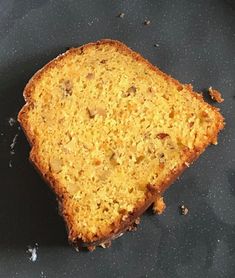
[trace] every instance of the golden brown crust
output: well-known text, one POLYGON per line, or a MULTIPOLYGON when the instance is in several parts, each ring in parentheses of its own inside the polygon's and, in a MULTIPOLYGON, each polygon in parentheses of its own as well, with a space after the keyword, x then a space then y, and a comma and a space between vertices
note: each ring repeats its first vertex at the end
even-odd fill
POLYGON ((186 154, 188 163, 192 163, 205 149, 210 143, 217 143, 217 136, 219 132, 224 126, 224 120, 217 108, 211 106, 205 102, 201 96, 194 92, 191 85, 183 85, 176 80, 161 71, 150 63, 139 54, 133 51, 119 41, 105 39, 94 43, 90 43, 79 48, 73 48, 62 54, 50 62, 35 74, 27 84, 23 93, 26 103, 19 113, 18 119, 32 147, 30 154, 30 159, 35 166, 56 194, 58 196, 61 213, 65 220, 68 230, 70 243, 82 246, 95 246, 108 241, 111 239, 115 238, 121 233, 129 228, 134 222, 154 201, 157 196, 163 193, 170 184, 183 172, 187 165, 183 164, 172 172, 164 182, 156 187, 148 187, 148 190, 145 201, 137 206, 132 214, 129 215, 127 219, 114 224, 112 232, 105 235, 100 239, 89 242, 82 242, 73 231, 73 220, 66 211, 66 200, 68 197, 67 193, 61 189, 54 177, 44 169, 37 155, 38 151, 37 138, 34 138, 27 123, 27 112, 33 104, 33 100, 31 97, 31 93, 35 85, 49 69, 57 66, 59 61, 65 57, 72 55, 77 52, 82 53, 89 47, 103 44, 114 45, 119 51, 131 56, 136 60, 146 65, 170 82, 173 82, 181 91, 184 86, 192 97, 195 98, 209 108, 215 111, 217 124, 214 132, 201 148, 191 151, 186 154))

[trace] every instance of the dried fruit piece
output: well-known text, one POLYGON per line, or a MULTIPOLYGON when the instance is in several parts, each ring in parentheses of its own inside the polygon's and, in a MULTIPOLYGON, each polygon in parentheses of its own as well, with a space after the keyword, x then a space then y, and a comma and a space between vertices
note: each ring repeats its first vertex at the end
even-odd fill
POLYGON ((164 153, 160 153, 159 156, 159 166, 162 170, 165 166, 165 157, 164 153))
POLYGON ((123 98, 124 97, 127 97, 131 95, 134 96, 136 92, 136 90, 137 90, 135 86, 131 86, 128 90, 127 88, 127 91, 122 93, 123 98))
POLYGON ((201 114, 201 116, 207 118, 209 116, 207 112, 206 111, 202 111, 201 114))
POLYGON ((73 85, 71 81, 69 80, 62 80, 60 81, 61 85, 60 87, 63 93, 63 94, 65 97, 70 96, 72 95, 72 91, 73 85))
POLYGON ((156 135, 156 138, 161 139, 166 139, 164 138, 169 137, 169 134, 165 133, 160 133, 156 135))
MULTIPOLYGON (((178 85, 177 90, 178 91, 182 91, 183 90, 183 86, 182 85, 178 85)), ((192 88, 190 86, 188 87, 192 88)), ((189 85, 191 84, 187 84, 189 85)))
POLYGON ((191 128, 194 124, 194 122, 189 122, 189 127, 191 128))
POLYGON ((169 114, 169 118, 174 118, 175 112, 173 108, 169 114))
POLYGON ((164 153, 160 153, 159 156, 159 161, 160 163, 164 163, 165 161, 165 157, 164 153))
POLYGON ((134 163, 138 164, 142 162, 144 160, 145 156, 141 155, 140 156, 136 158, 136 162, 134 163))
POLYGON ((98 166, 102 163, 101 162, 99 159, 94 159, 93 164, 93 165, 98 166))
POLYGON ((91 80, 95 78, 95 74, 93 73, 88 73, 86 77, 88 80, 91 80))
POLYGON ((114 153, 113 153, 110 158, 110 161, 111 165, 116 166, 120 164, 117 162, 117 155, 114 153))
POLYGON ((153 90, 150 86, 147 91, 148 93, 153 94, 153 90))
POLYGON ((87 112, 88 112, 90 118, 93 118, 97 115, 105 117, 106 116, 106 112, 104 108, 98 107, 94 107, 96 108, 87 108, 87 112))

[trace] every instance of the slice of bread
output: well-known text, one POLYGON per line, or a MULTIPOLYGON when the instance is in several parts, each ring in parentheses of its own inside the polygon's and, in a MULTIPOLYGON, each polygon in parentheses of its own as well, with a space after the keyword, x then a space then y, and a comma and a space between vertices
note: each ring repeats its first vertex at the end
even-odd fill
POLYGON ((18 118, 32 146, 30 157, 35 166, 49 183, 57 195, 61 206, 61 212, 67 224, 70 242, 87 246, 93 246, 106 243, 128 229, 145 210, 157 199, 161 204, 155 204, 155 210, 163 210, 164 204, 160 197, 168 185, 172 183, 187 166, 202 153, 209 144, 217 142, 217 134, 223 127, 223 118, 217 109, 204 102, 200 94, 193 92, 191 85, 184 85, 159 70, 142 57, 120 42, 111 40, 104 40, 69 50, 52 61, 34 75, 25 88, 24 93, 26 103, 20 112, 18 118))

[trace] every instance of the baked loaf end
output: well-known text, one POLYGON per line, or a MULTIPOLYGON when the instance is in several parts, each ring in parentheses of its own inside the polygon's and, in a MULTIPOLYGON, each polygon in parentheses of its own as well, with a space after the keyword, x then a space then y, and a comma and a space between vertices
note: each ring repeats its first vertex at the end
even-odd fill
POLYGON ((20 112, 18 118, 32 146, 30 157, 35 166, 49 183, 58 196, 62 214, 67 224, 70 242, 91 246, 103 243, 115 237, 132 225, 139 215, 143 213, 176 177, 211 143, 217 143, 217 134, 223 127, 223 118, 217 109, 205 103, 200 95, 192 91, 191 86, 182 84, 163 73, 139 55, 118 41, 102 40, 76 49, 72 49, 59 56, 34 75, 25 88, 24 93, 26 103, 20 112))

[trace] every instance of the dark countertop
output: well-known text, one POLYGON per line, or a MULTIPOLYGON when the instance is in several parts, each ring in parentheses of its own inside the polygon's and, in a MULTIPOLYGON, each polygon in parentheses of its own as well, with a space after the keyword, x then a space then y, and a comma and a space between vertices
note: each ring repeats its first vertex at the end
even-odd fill
POLYGON ((103 0, 71 1, 54 0, 28 1, 0 0, 0 168, 0 277, 103 277, 158 277, 162 278, 235 277, 235 88, 235 1, 209 0, 188 1, 152 0, 103 0), (47 62, 70 47, 74 47, 103 38, 109 38, 121 40, 167 73, 183 82, 192 84, 196 90, 205 92, 210 85, 221 91, 225 101, 214 106, 220 107, 226 121, 226 127, 219 137, 219 144, 208 148, 198 161, 183 174, 165 194, 167 208, 162 216, 154 216, 151 211, 146 212, 136 232, 128 233, 113 242, 112 248, 106 249, 99 248, 93 253, 83 251, 78 253, 68 245, 66 232, 63 221, 58 214, 55 197, 28 161, 29 146, 17 123, 9 125, 10 117, 15 118, 24 101, 21 93, 29 78, 47 62), (37 242, 37 258, 35 262, 29 260, 28 246, 35 247, 37 242), (184 203, 189 209, 187 216, 181 216, 177 207, 184 203), (17 133, 12 155, 10 146, 17 133), (147 26, 143 24, 146 19, 151 21, 147 26), (117 16, 121 13, 125 14, 123 18, 117 16))

